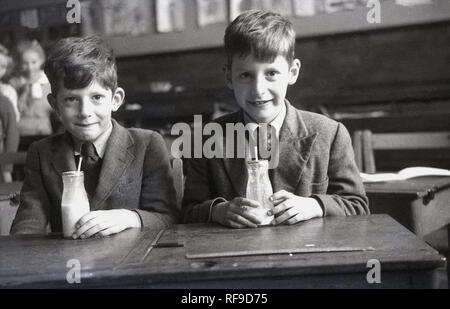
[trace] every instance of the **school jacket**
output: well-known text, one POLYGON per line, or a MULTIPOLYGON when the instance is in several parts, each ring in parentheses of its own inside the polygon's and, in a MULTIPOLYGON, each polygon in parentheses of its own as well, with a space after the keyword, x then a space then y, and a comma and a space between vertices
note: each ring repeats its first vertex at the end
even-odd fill
MULTIPOLYGON (((349 133, 342 124, 319 114, 297 110, 286 100, 286 116, 279 134, 279 164, 273 171, 272 182, 273 192, 285 190, 299 196, 316 198, 323 209, 324 216, 338 216, 361 215, 369 214, 368 201, 354 158, 354 154, 349 133)), ((245 197, 248 177, 244 159, 234 158, 219 158, 207 159, 203 157, 199 159, 191 158, 184 160, 186 180, 182 209, 182 215, 184 223, 207 222, 211 220, 210 211, 212 203, 216 203, 218 196, 229 201, 236 197, 245 197)), ((224 133, 226 123, 245 123, 242 110, 219 118, 215 121, 220 124, 224 133)))
MULTIPOLYGON (((113 120, 113 128, 106 147, 99 178, 98 185, 90 206, 90 211, 101 210, 118 209, 122 208, 136 211, 140 216, 143 226, 158 229, 165 228, 178 222, 179 214, 176 204, 176 196, 168 154, 162 137, 157 133, 149 130, 135 129, 126 129, 113 120)), ((72 171, 76 169, 73 147, 70 134, 66 132, 35 142, 29 147, 25 169, 25 180, 20 195, 20 204, 11 228, 11 234, 36 233, 45 233, 48 222, 52 232, 62 232, 61 201, 63 190, 62 173, 66 171, 72 171)))

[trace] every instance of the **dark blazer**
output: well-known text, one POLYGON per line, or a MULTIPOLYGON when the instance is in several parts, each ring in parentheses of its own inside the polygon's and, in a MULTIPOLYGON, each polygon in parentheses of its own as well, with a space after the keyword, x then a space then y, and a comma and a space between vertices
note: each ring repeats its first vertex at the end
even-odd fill
MULTIPOLYGON (((143 226, 158 229, 165 228, 178 221, 179 215, 176 205, 176 196, 168 154, 163 138, 157 133, 152 131, 139 129, 126 129, 113 120, 113 127, 111 135, 108 140, 104 156, 97 189, 90 206, 91 211, 95 210, 124 209, 136 210, 142 220, 143 226)), ((34 143, 29 147, 25 169, 25 179, 20 196, 20 205, 11 228, 11 233, 45 233, 48 221, 53 232, 62 232, 61 201, 63 189, 62 172, 76 170, 73 147, 70 134, 66 133, 55 135, 34 143)))
MULTIPOLYGON (((279 144, 280 150, 278 166, 273 170, 272 183, 273 191, 285 190, 304 197, 315 197, 323 208, 325 216, 348 215, 361 215, 369 213, 368 202, 358 169, 355 163, 353 150, 349 133, 343 125, 324 116, 318 114, 297 110, 286 101, 287 110, 286 117, 280 131, 279 144)), ((246 193, 247 175, 244 159, 222 158, 206 159, 185 159, 186 185, 184 195, 182 213, 184 222, 188 223, 209 221, 210 205, 219 197, 230 200, 236 197, 245 197, 246 193)), ((215 121, 222 126, 224 133, 226 123, 244 123, 243 111, 235 113, 221 117, 215 121)))

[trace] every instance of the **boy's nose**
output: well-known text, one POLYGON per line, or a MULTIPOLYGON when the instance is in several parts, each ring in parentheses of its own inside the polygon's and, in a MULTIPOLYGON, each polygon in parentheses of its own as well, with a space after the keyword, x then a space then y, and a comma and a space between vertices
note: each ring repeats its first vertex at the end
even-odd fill
POLYGON ((87 99, 82 99, 79 106, 79 116, 83 118, 89 117, 92 113, 92 106, 91 102, 87 99))
POLYGON ((264 95, 266 91, 267 87, 266 82, 264 78, 255 78, 252 89, 253 91, 253 95, 257 97, 260 97, 264 95))

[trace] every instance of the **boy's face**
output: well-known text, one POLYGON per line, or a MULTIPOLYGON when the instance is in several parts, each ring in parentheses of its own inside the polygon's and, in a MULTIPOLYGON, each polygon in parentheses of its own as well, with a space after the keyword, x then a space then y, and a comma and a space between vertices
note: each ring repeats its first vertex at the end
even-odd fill
POLYGON ((296 58, 290 66, 285 57, 281 56, 277 56, 273 62, 270 63, 257 61, 251 53, 244 58, 234 55, 231 68, 227 67, 225 69, 228 87, 233 90, 237 102, 242 109, 254 120, 259 123, 267 123, 273 120, 278 114, 283 106, 288 85, 292 85, 296 82, 300 68, 300 61, 296 58))
POLYGON ((114 94, 111 89, 105 89, 99 83, 94 80, 89 86, 81 89, 68 89, 61 85, 56 96, 50 94, 48 97, 49 102, 58 114, 64 126, 74 137, 82 142, 88 141, 93 142, 97 140, 100 135, 109 129, 112 124, 111 119, 111 113, 117 110, 123 102, 125 93, 122 88, 117 88, 114 94))

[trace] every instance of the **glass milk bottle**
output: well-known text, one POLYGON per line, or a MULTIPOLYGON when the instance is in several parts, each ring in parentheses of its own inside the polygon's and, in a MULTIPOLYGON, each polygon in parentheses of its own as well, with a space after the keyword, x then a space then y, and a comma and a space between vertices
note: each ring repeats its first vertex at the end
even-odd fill
POLYGON ((75 225, 81 217, 90 211, 89 203, 86 191, 84 185, 84 173, 81 171, 70 171, 62 173, 63 185, 63 192, 61 206, 62 215, 63 233, 63 237, 71 237, 76 230, 75 225))
POLYGON ((266 225, 270 224, 274 217, 273 215, 271 216, 267 215, 267 211, 273 209, 273 203, 268 199, 273 193, 268 173, 268 160, 255 160, 247 162, 248 176, 246 195, 247 198, 259 202, 262 207, 260 208, 249 208, 249 211, 253 212, 260 220, 262 225, 266 225))

